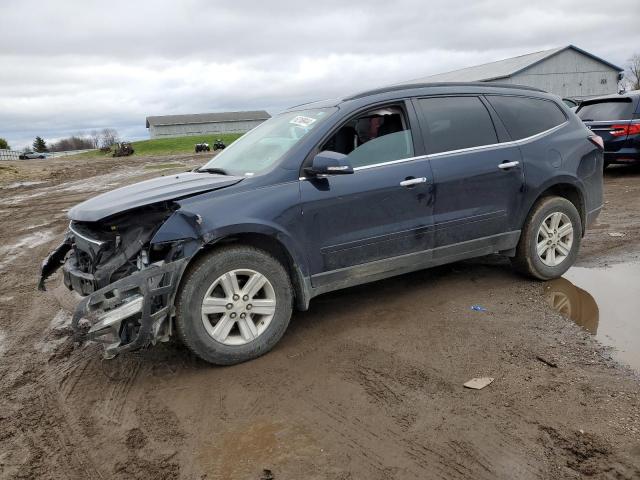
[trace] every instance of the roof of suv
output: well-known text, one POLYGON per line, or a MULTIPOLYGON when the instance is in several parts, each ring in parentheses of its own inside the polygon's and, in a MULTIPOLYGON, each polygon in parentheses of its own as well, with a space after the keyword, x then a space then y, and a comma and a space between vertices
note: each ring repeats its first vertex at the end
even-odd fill
POLYGON ((473 87, 496 88, 502 88, 524 90, 546 93, 545 91, 537 88, 527 86, 511 84, 501 83, 473 82, 436 82, 433 83, 398 84, 366 91, 362 92, 343 98, 343 101, 352 100, 365 97, 384 93, 433 87, 473 87))
POLYGON ((542 90, 532 87, 514 84, 479 82, 436 82, 432 83, 397 84, 356 93, 340 98, 315 101, 301 104, 289 107, 286 111, 296 110, 302 108, 320 108, 339 105, 342 102, 365 98, 371 96, 408 90, 435 88, 458 87, 466 87, 487 90, 501 89, 522 90, 543 93, 548 93, 542 90))
POLYGON ((629 91, 621 94, 619 93, 602 96, 587 99, 582 102, 582 104, 597 103, 603 102, 609 100, 621 100, 632 99, 640 96, 640 90, 632 90, 634 91, 629 91))

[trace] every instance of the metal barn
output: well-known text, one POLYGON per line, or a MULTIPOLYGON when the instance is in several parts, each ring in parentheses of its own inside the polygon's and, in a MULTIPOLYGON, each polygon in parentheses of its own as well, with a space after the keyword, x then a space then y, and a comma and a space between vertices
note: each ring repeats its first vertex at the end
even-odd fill
POLYGON ((538 88, 565 98, 581 100, 598 96, 618 93, 623 69, 597 56, 572 45, 561 47, 479 65, 417 79, 405 83, 424 82, 467 82, 474 81, 519 84, 538 88))
POLYGON ((235 112, 207 113, 179 115, 151 116, 146 118, 146 123, 151 139, 167 137, 189 136, 224 133, 245 133, 271 117, 266 111, 239 111, 235 112))

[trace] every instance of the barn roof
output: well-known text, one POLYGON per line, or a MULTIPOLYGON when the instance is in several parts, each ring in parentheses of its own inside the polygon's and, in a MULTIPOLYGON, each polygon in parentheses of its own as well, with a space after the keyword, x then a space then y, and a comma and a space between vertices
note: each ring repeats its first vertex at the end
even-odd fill
POLYGON ((572 45, 551 49, 532 53, 488 63, 465 68, 412 80, 405 83, 428 82, 451 82, 490 81, 510 77, 568 49, 574 50, 604 64, 620 73, 623 69, 590 53, 572 45))
POLYGON ((245 121, 266 120, 272 117, 266 111, 261 110, 259 111, 246 111, 224 112, 192 114, 176 115, 152 116, 146 117, 146 127, 164 125, 179 125, 201 123, 217 123, 233 121, 245 121))

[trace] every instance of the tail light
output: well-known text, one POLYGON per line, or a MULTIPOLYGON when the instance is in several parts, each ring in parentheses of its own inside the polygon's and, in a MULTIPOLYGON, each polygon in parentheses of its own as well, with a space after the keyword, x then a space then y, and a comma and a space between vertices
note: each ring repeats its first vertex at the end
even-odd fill
POLYGON ((593 135, 589 137, 589 139, 590 141, 597 146, 602 150, 604 150, 604 143, 602 137, 601 137, 597 135, 593 135))
POLYGON ((627 136, 628 135, 640 134, 640 123, 636 123, 634 124, 613 125, 611 128, 610 134, 615 137, 627 136))

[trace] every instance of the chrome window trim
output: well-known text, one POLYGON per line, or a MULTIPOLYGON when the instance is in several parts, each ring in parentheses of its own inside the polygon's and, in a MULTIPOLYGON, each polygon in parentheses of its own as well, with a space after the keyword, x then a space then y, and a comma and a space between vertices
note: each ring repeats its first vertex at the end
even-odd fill
POLYGON ((97 245, 102 245, 104 242, 98 240, 92 239, 80 233, 73 229, 72 224, 70 221, 68 229, 69 227, 69 229, 74 235, 79 237, 88 242, 93 243, 97 245))
POLYGON ((429 155, 422 155, 420 156, 408 157, 406 158, 388 161, 375 164, 362 166, 353 168, 354 172, 357 171, 369 169, 384 166, 400 163, 408 162, 416 160, 424 159, 429 157, 429 155))
MULTIPOLYGON (((487 149, 502 148, 512 146, 519 146, 536 140, 561 129, 569 123, 567 119, 566 121, 552 128, 522 139, 499 143, 479 146, 424 155, 411 157, 358 167, 353 168, 354 172, 401 163, 408 162, 416 160, 437 158, 456 154, 487 150, 487 149)), ((299 177, 300 181, 309 179, 309 177, 299 177)))

